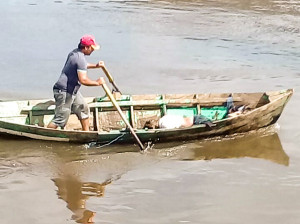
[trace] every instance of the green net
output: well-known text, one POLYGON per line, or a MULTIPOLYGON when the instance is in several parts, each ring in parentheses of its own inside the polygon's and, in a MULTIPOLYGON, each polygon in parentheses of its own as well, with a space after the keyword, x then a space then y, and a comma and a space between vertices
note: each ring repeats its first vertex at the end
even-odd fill
POLYGON ((227 114, 227 108, 222 106, 217 106, 209 108, 202 107, 201 110, 201 115, 202 115, 212 120, 220 120, 225 118, 227 114))

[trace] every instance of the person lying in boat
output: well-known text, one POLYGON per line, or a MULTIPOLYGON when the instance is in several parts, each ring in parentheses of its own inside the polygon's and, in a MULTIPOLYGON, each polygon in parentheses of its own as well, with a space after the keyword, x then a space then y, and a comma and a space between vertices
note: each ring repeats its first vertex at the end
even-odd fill
POLYGON ((105 83, 104 79, 102 77, 94 81, 90 79, 87 75, 87 69, 94 68, 104 68, 104 62, 100 61, 96 64, 87 63, 85 56, 89 55, 95 50, 99 49, 101 47, 95 42, 95 38, 91 35, 86 35, 81 38, 79 43, 78 48, 69 53, 61 74, 58 80, 54 85, 53 90, 55 101, 56 108, 54 117, 47 127, 55 129, 58 127, 64 128, 68 120, 71 113, 72 112, 77 115, 77 116, 80 121, 83 131, 89 131, 89 108, 83 97, 79 91, 80 85, 93 86, 99 86, 105 83))
POLYGON ((202 115, 196 115, 188 117, 186 117, 179 115, 173 115, 167 114, 162 117, 157 121, 153 120, 147 121, 145 123, 144 128, 154 129, 159 128, 169 129, 180 128, 192 127, 193 125, 204 124, 209 127, 211 127, 215 126, 210 119, 202 115))

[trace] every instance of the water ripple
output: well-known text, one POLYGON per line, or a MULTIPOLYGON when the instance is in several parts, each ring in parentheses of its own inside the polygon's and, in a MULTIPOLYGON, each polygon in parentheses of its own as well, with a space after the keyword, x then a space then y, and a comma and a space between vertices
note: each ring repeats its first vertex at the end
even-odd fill
POLYGON ((26 168, 28 165, 28 164, 20 162, 21 161, 11 160, 4 160, 0 161, 0 177, 4 177, 16 172, 26 169, 26 168))

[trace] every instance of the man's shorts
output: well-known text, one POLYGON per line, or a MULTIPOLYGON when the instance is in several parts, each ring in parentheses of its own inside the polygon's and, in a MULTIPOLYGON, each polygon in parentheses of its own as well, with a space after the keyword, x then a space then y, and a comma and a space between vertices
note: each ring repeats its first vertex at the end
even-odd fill
POLYGON ((56 106, 55 111, 55 115, 52 121, 53 123, 62 128, 64 128, 68 120, 71 113, 71 112, 77 115, 78 119, 81 120, 89 118, 89 108, 80 92, 78 90, 77 94, 73 95, 63 91, 56 89, 53 90, 55 101, 56 106))

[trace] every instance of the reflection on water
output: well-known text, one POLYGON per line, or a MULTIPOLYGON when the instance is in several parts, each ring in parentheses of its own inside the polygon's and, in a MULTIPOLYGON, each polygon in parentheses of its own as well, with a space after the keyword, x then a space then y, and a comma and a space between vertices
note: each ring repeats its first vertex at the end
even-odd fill
POLYGON ((267 136, 256 137, 252 136, 247 136, 243 138, 232 139, 211 143, 208 142, 202 145, 204 147, 194 148, 194 159, 204 159, 209 160, 214 159, 239 158, 244 157, 259 158, 271 161, 279 164, 289 166, 289 158, 283 149, 279 138, 277 133, 267 136))
POLYGON ((135 145, 122 145, 114 144, 101 148, 97 145, 93 145, 90 149, 87 145, 68 144, 62 143, 37 141, 33 140, 16 140, 0 139, 0 175, 6 176, 25 163, 28 164, 34 163, 40 158, 49 158, 49 164, 53 164, 54 161, 59 161, 63 163, 87 161, 101 161, 102 166, 109 165, 109 163, 117 163, 119 171, 128 169, 128 163, 137 165, 147 161, 147 154, 151 156, 156 155, 166 157, 171 159, 188 160, 209 160, 216 159, 239 158, 247 157, 263 159, 284 165, 289 165, 289 157, 284 151, 279 137, 274 126, 247 133, 234 135, 223 138, 216 138, 196 141, 164 143, 155 144, 149 151, 144 154, 140 154, 135 145), (137 158, 140 162, 134 162, 137 158))
MULTIPOLYGON (((275 192, 272 186, 277 183, 281 192, 285 189, 290 190, 292 185, 296 189, 299 184, 299 176, 296 171, 286 174, 286 170, 276 164, 289 166, 289 158, 284 151, 277 133, 260 131, 240 136, 232 136, 222 139, 214 139, 203 141, 193 141, 184 143, 160 144, 154 145, 153 150, 143 154, 131 150, 137 146, 129 145, 115 145, 104 148, 104 155, 102 149, 94 148, 87 149, 82 146, 35 141, 11 141, 4 140, 0 149, 0 177, 2 177, 0 185, 0 193, 6 191, 0 199, 7 204, 11 203, 11 195, 14 195, 15 203, 24 203, 23 197, 16 197, 15 194, 19 192, 34 199, 33 189, 42 192, 47 188, 45 197, 53 198, 53 188, 55 184, 58 198, 62 199, 65 203, 55 197, 54 202, 50 203, 57 210, 62 210, 62 217, 57 217, 68 221, 80 223, 92 223, 96 220, 108 220, 112 223, 130 223, 120 221, 123 217, 127 220, 134 219, 135 211, 146 214, 145 223, 150 223, 154 220, 160 220, 156 223, 173 223, 171 222, 164 222, 158 214, 176 217, 177 212, 183 212, 195 219, 201 218, 203 214, 219 208, 218 204, 221 199, 221 207, 227 208, 227 196, 230 195, 235 201, 246 201, 245 194, 254 191, 249 197, 259 200, 256 195, 265 196, 265 192, 256 189, 273 189, 271 194, 275 192), (241 162, 246 168, 243 170, 230 175, 233 167, 240 167, 241 162), (228 162, 223 160, 247 157, 254 158, 250 160, 228 162), (213 165, 216 159, 222 164, 221 172, 213 165), (277 172, 273 172, 273 168, 284 173, 282 180, 278 180, 277 176, 282 177, 277 172), (174 205, 178 197, 182 200, 182 207, 174 205), (135 207, 142 201, 146 201, 146 206, 135 207), (265 159, 264 163, 256 163, 255 159, 265 159), (109 186, 109 197, 104 197, 109 186), (159 213, 158 209, 165 212, 164 208, 170 208, 164 213, 159 213), (209 165, 202 160, 212 160, 209 165), (163 210, 159 207, 164 199, 163 210), (114 207, 119 203, 125 207, 114 207), (189 208, 190 204, 194 206, 195 210, 189 208), (213 170, 207 173, 207 167, 213 170), (247 182, 244 174, 247 170, 247 182), (45 175, 48 181, 36 181, 45 179, 45 175), (238 196, 232 196, 238 191, 238 196), (206 194, 209 188, 211 193, 206 194), (201 201, 200 205, 194 202, 201 201), (183 160, 181 162, 171 160, 183 160), (224 194, 229 193, 222 199, 224 194), (269 166, 264 166, 266 162, 269 166), (218 178, 218 182, 213 181, 218 178), (175 212, 171 208, 175 208, 175 212)), ((43 214, 45 206, 41 206, 38 210, 39 214, 43 214)), ((47 219, 49 223, 62 223, 50 221, 54 218, 48 215, 47 219)), ((270 199, 266 198, 267 203, 272 202, 273 198, 271 195, 270 199)), ((11 222, 7 217, 4 223, 19 223, 11 222)), ((243 209, 254 209, 255 205, 251 206, 243 209)), ((291 194, 298 192, 292 189, 291 194)), ((141 223, 135 220, 131 223, 141 223)), ((28 214, 33 216, 30 210, 28 214)), ((214 219, 211 223, 217 223, 214 219)), ((235 207, 230 207, 236 211, 235 207)))
POLYGON ((66 175, 59 178, 54 178, 53 181, 58 189, 57 190, 57 194, 60 199, 64 200, 67 204, 67 208, 73 212, 72 219, 79 223, 94 223, 93 219, 96 214, 97 213, 86 208, 86 201, 91 197, 104 197, 105 187, 113 181, 109 179, 101 183, 89 182, 83 182, 78 179, 80 178, 70 175, 66 175))
POLYGON ((188 143, 181 145, 173 147, 168 146, 168 149, 160 149, 160 154, 166 156, 171 157, 182 160, 206 160, 221 159, 240 158, 247 157, 260 159, 264 159, 276 163, 287 166, 289 165, 289 157, 284 151, 277 133, 263 133, 262 134, 260 130, 258 133, 249 133, 243 136, 237 136, 219 139, 194 142, 188 143))

